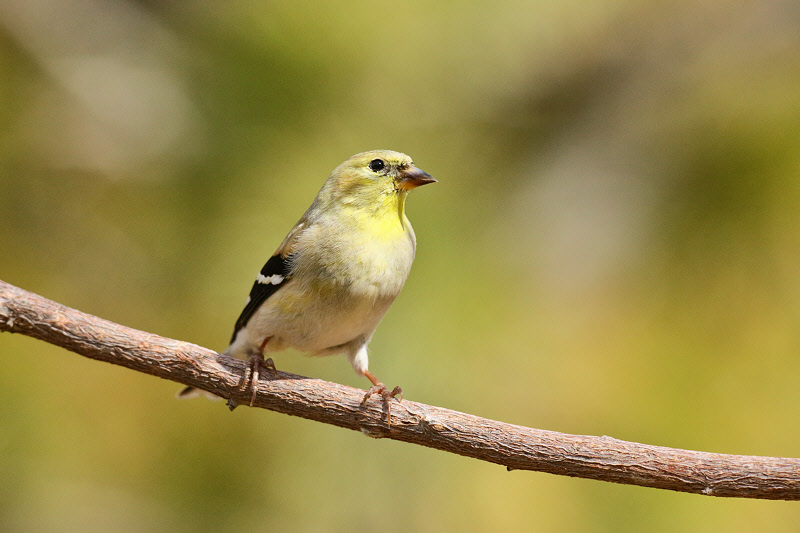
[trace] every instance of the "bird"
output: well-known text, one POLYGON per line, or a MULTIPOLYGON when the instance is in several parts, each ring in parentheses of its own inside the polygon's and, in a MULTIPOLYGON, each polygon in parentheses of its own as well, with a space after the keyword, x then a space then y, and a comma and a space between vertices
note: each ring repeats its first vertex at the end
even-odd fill
MULTIPOLYGON (((230 343, 223 354, 250 361, 251 407, 255 401, 260 370, 265 367, 276 373, 272 358, 264 360, 264 355, 290 348, 315 356, 344 354, 357 375, 366 377, 372 384, 364 396, 363 403, 374 394, 379 394, 388 402, 389 398, 402 399, 402 388, 396 387, 391 391, 369 371, 367 347, 381 320, 401 290, 409 274, 416 251, 416 235, 404 211, 407 194, 417 187, 438 181, 417 167, 407 154, 388 150, 372 150, 353 155, 333 170, 311 205, 287 235, 257 275, 244 308, 236 321, 230 343)), ((188 396, 193 388, 189 387, 178 395, 188 396)))

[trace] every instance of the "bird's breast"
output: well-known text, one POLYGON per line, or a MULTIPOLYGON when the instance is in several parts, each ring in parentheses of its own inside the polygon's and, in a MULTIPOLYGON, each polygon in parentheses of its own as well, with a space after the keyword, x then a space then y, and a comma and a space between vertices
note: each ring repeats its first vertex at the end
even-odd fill
POLYGON ((394 298, 400 291, 409 274, 415 253, 415 237, 408 220, 384 220, 372 220, 367 224, 358 224, 359 221, 350 221, 348 228, 322 225, 311 229, 319 235, 308 233, 309 245, 300 247, 302 251, 295 259, 293 267, 293 277, 313 281, 315 291, 321 293, 332 291, 370 299, 394 298))

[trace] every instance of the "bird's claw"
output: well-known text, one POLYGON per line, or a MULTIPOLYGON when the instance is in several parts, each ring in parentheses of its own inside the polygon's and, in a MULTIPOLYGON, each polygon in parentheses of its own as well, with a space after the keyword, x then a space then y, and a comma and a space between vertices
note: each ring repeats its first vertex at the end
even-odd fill
POLYGON ((267 358, 263 363, 262 367, 269 371, 269 372, 275 380, 278 376, 278 372, 276 367, 272 358, 267 358))
POLYGON ((395 398, 399 401, 402 401, 402 391, 401 387, 397 386, 390 391, 382 382, 379 382, 368 389, 362 400, 361 404, 363 407, 372 395, 377 394, 381 396, 386 404, 387 414, 387 424, 391 427, 391 406, 389 402, 389 398, 395 398))
POLYGON ((274 380, 279 375, 274 362, 271 358, 264 359, 263 353, 257 353, 250 356, 250 367, 251 375, 249 387, 251 391, 251 399, 249 405, 253 406, 256 398, 258 383, 260 375, 260 371, 262 368, 268 371, 272 376, 274 380))
POLYGON ((379 383, 371 387, 367 391, 362 401, 363 406, 371 396, 375 394, 378 394, 387 401, 390 398, 394 398, 399 396, 398 400, 402 400, 402 391, 401 387, 397 386, 389 392, 388 388, 384 384, 379 382, 379 383))

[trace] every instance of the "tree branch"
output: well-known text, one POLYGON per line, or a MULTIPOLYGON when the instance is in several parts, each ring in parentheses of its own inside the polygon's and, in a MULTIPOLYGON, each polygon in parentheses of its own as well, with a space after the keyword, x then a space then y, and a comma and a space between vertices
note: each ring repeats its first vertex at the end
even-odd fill
MULTIPOLYGON (((277 379, 262 373, 255 406, 359 431, 374 438, 389 438, 421 445, 506 466, 510 470, 527 470, 715 496, 792 500, 800 500, 800 459, 729 455, 681 450, 622 441, 608 437, 579 436, 522 427, 406 400, 391 400, 391 426, 387 425, 384 402, 375 396, 364 406, 360 405, 365 391, 279 371, 277 379)), ((67 307, 0 281, 0 331, 24 334, 67 349, 89 358, 111 363, 208 391, 229 400, 230 405, 249 404, 249 393, 244 386, 248 371, 244 362, 221 355, 199 346, 128 328, 67 307)))

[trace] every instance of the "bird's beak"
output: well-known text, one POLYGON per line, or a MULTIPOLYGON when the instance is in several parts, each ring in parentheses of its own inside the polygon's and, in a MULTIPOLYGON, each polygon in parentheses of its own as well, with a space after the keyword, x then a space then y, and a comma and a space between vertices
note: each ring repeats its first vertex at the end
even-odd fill
POLYGON ((409 190, 425 184, 436 182, 437 180, 425 172, 413 166, 412 166, 407 169, 400 171, 397 181, 397 187, 404 190, 409 190))

